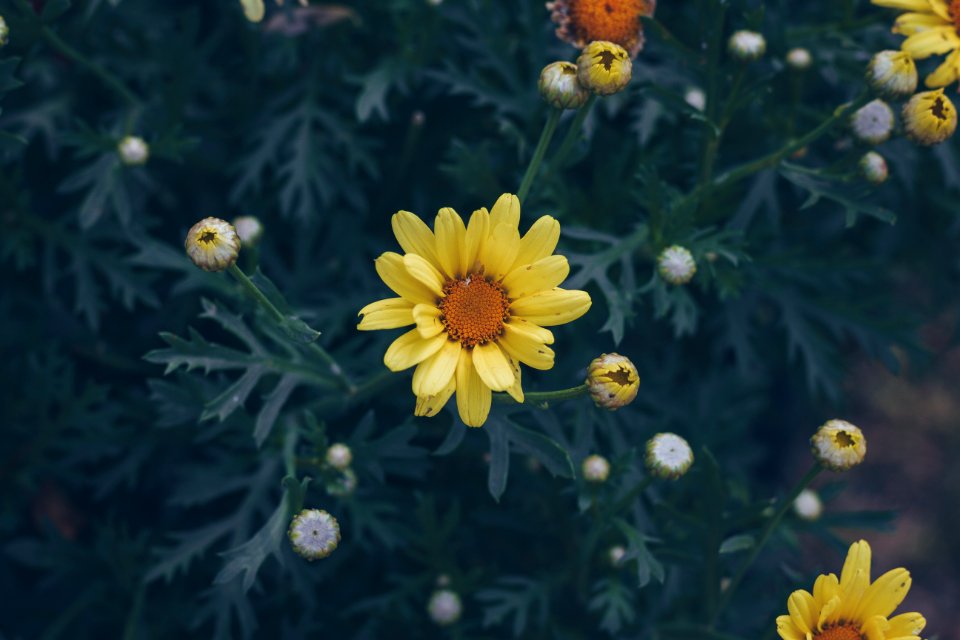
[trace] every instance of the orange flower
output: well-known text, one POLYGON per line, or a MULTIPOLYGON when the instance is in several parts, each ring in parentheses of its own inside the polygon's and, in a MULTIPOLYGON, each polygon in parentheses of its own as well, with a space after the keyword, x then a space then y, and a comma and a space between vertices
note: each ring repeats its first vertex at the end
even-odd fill
POLYGON ((628 50, 633 58, 641 50, 644 41, 642 29, 641 17, 653 15, 657 0, 555 0, 546 4, 551 13, 551 18, 558 26, 556 33, 560 39, 582 48, 593 41, 601 40, 616 43, 628 50))

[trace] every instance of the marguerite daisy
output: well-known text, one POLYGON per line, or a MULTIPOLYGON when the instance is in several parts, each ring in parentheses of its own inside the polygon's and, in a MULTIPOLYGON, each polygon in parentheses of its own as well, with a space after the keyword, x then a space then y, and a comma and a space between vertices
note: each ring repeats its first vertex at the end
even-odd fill
POLYGON ((383 361, 394 372, 416 366, 412 387, 417 398, 415 415, 435 416, 455 392, 460 417, 468 426, 482 426, 490 412, 491 391, 507 391, 518 403, 523 401, 519 362, 544 371, 554 365, 553 334, 543 327, 568 323, 582 316, 592 305, 587 292, 558 288, 570 271, 566 257, 552 255, 559 239, 560 225, 552 216, 541 216, 521 239, 519 232, 520 202, 515 195, 503 194, 489 212, 484 208, 474 211, 467 226, 453 208, 440 209, 432 231, 418 216, 402 210, 392 217, 393 230, 405 254, 386 252, 375 261, 378 274, 398 296, 372 303, 361 310, 360 330, 389 329, 417 325, 390 344, 383 361))
POLYGON ((893 32, 907 36, 902 45, 902 49, 916 59, 924 59, 934 55, 949 54, 936 70, 925 79, 926 86, 930 88, 944 87, 957 81, 960 76, 960 0, 871 0, 875 5, 907 11, 896 19, 893 32))

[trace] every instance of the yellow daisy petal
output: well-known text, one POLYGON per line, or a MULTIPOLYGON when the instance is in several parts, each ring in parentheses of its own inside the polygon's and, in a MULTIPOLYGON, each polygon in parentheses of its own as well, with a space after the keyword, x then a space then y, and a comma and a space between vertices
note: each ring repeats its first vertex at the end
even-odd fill
POLYGON ((440 268, 440 264, 436 252, 436 240, 433 232, 426 223, 413 213, 402 210, 393 215, 391 222, 394 233, 401 247, 405 253, 417 254, 431 262, 435 267, 440 268))
POLYGON ((950 26, 937 27, 910 35, 903 42, 901 46, 902 50, 907 52, 917 59, 923 59, 934 55, 946 53, 960 46, 960 39, 954 27, 950 26))
POLYGON ((845 596, 858 595, 864 591, 870 580, 871 556, 871 549, 867 541, 861 540, 850 546, 840 577, 840 586, 845 596))
POLYGON ((533 263, 552 254, 556 248, 560 235, 560 223, 551 216, 543 216, 535 222, 521 239, 519 249, 513 266, 514 268, 533 263))
POLYGON ((907 11, 928 12, 932 11, 929 0, 870 0, 874 5, 907 11))
POLYGON ((522 317, 512 317, 509 323, 513 329, 529 334, 533 338, 538 341, 548 345, 553 344, 555 340, 552 331, 539 326, 522 317))
POLYGON ((414 306, 411 302, 402 298, 388 298, 367 305, 359 311, 358 316, 362 316, 361 322, 357 326, 358 330, 368 330, 391 329, 406 326, 414 322, 412 310, 414 306))
POLYGON ((452 376, 446 387, 436 395, 428 396, 418 396, 415 408, 414 415, 426 417, 433 417, 446 405, 456 388, 456 377, 452 376))
POLYGON ((439 319, 441 312, 438 308, 430 304, 419 304, 413 307, 411 315, 417 325, 417 329, 423 338, 430 338, 439 334, 445 331, 445 327, 439 319))
MULTIPOLYGON (((832 574, 822 575, 817 578, 814 585, 813 595, 818 607, 822 609, 839 591, 839 582, 836 576, 832 574)), ((413 314, 416 315, 416 309, 413 314)))
POLYGON ((487 343, 474 347, 472 355, 473 362, 478 374, 485 384, 494 391, 504 391, 512 386, 515 380, 514 373, 507 357, 498 345, 494 343, 487 343))
POLYGON ((877 615, 885 617, 890 615, 902 602, 909 590, 912 582, 909 572, 905 569, 899 568, 887 572, 867 587, 860 604, 860 608, 856 615, 858 617, 867 618, 877 615))
POLYGON ((476 267, 482 249, 487 239, 490 232, 490 216, 485 207, 472 213, 466 232, 465 239, 465 263, 469 270, 473 271, 476 267))
POLYGON ((447 340, 440 350, 426 360, 419 364, 414 374, 412 384, 413 392, 418 396, 432 396, 438 394, 449 385, 454 376, 462 347, 459 341, 447 340))
POLYGON ((818 622, 818 629, 822 629, 837 623, 842 619, 839 614, 842 601, 840 594, 834 596, 821 607, 818 622))
POLYGON ((892 32, 904 35, 910 35, 944 25, 943 21, 939 16, 928 13, 905 13, 896 18, 892 32))
POLYGON ((555 355, 552 349, 532 337, 527 333, 520 331, 508 323, 504 328, 499 344, 511 357, 529 366, 539 370, 547 370, 553 367, 555 355))
POLYGON ((524 394, 521 382, 521 369, 519 365, 519 362, 512 358, 509 358, 509 362, 515 377, 514 382, 506 391, 517 403, 524 403, 524 394))
POLYGON ((890 619, 890 627, 887 632, 890 640, 899 640, 902 638, 916 637, 922 632, 926 625, 926 620, 922 615, 916 612, 911 612, 898 615, 890 619))
POLYGON ((499 224, 506 224, 518 230, 520 217, 520 203, 516 195, 504 193, 500 196, 494 205, 491 211, 491 229, 495 229, 499 224))
POLYGON ((953 19, 947 0, 928 0, 932 11, 944 20, 951 23, 953 19))
POLYGON ((804 590, 797 590, 792 593, 788 600, 788 610, 793 621, 796 626, 801 632, 805 634, 813 632, 817 625, 819 612, 812 594, 804 590))
POLYGON ((403 256, 393 252, 386 252, 376 259, 375 264, 377 273, 388 287, 400 296, 415 303, 434 303, 437 296, 425 285, 409 274, 404 264, 403 256))
POLYGON ((776 623, 779 636, 784 640, 806 640, 805 634, 800 631, 796 626, 790 615, 782 615, 777 617, 776 623))
POLYGON ((948 55, 935 71, 925 78, 925 85, 930 88, 936 88, 945 87, 954 83, 960 78, 960 47, 948 55))
POLYGON ((384 363, 391 371, 401 371, 420 363, 441 349, 447 340, 443 334, 427 339, 423 338, 417 329, 413 329, 396 339, 388 348, 384 356, 384 363))
POLYGON ((541 291, 553 289, 563 282, 569 274, 570 268, 566 257, 558 255, 552 255, 527 265, 519 267, 505 276, 502 283, 511 298, 515 299, 527 296, 541 291))
POLYGON ((465 275, 466 270, 465 257, 465 241, 466 229, 460 216, 451 208, 444 208, 439 211, 435 221, 436 246, 438 257, 444 273, 451 278, 457 278, 465 275))
POLYGON ((862 626, 860 631, 865 640, 886 640, 886 631, 889 627, 889 623, 884 616, 873 616, 866 621, 862 626))
POLYGON ((456 371, 456 398, 458 410, 461 419, 468 427, 481 427, 488 417, 492 399, 490 388, 483 383, 473 364, 470 350, 462 349, 456 371))
POLYGON ((443 287, 445 280, 442 274, 426 259, 416 254, 407 254, 403 257, 403 261, 408 273, 421 283, 427 287, 438 297, 443 296, 443 287))
POLYGON ((585 291, 557 289, 541 292, 513 301, 511 305, 511 312, 541 326, 554 326, 570 322, 580 317, 588 311, 592 303, 589 295, 585 291))
POLYGON ((514 262, 519 248, 520 239, 517 228, 503 222, 495 227, 480 252, 480 262, 487 276, 497 280, 503 277, 514 262))

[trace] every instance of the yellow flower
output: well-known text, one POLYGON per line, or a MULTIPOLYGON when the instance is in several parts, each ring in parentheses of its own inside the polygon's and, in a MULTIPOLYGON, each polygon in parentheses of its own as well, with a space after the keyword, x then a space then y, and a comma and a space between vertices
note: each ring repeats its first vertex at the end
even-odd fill
POLYGON ((957 112, 955 106, 944 94, 943 88, 932 91, 917 93, 904 105, 902 112, 904 127, 909 138, 915 142, 927 146, 941 143, 953 135, 957 127, 957 112))
POLYGON ((777 632, 783 640, 920 640, 918 635, 927 623, 920 613, 906 613, 890 617, 906 596, 912 583, 907 569, 899 568, 887 572, 871 583, 870 579, 871 551, 868 543, 862 540, 850 546, 839 581, 834 573, 818 576, 812 593, 801 589, 792 593, 787 602, 789 614, 777 617, 777 632))
POLYGON ((389 329, 417 325, 392 343, 384 357, 385 366, 397 372, 417 365, 412 386, 417 399, 415 415, 430 416, 437 414, 455 392, 460 418, 469 426, 482 426, 490 411, 491 391, 507 391, 517 402, 523 402, 519 362, 544 371, 554 365, 553 333, 544 327, 568 323, 582 316, 592 305, 587 292, 558 288, 570 271, 565 257, 552 255, 560 236, 560 224, 551 216, 540 217, 522 238, 519 233, 520 203, 515 195, 503 194, 489 213, 485 207, 474 212, 466 226, 454 209, 442 208, 437 215, 433 232, 414 214, 402 210, 393 216, 392 227, 405 255, 387 251, 376 260, 377 273, 399 297, 377 301, 361 309, 360 330, 389 329))
POLYGON ((593 41, 601 40, 615 43, 627 49, 634 58, 641 49, 644 41, 641 18, 654 15, 656 0, 617 0, 613 2, 609 0, 555 0, 546 4, 551 13, 551 18, 558 26, 556 33, 560 39, 581 48, 593 41))
POLYGON ((583 105, 589 97, 589 93, 586 88, 581 85, 577 77, 578 69, 575 64, 565 61, 558 61, 548 65, 542 70, 538 85, 541 95, 548 104, 558 109, 576 109, 583 105))
POLYGON ((944 87, 960 79, 960 2, 955 0, 871 0, 875 5, 907 11, 897 18, 892 31, 907 36, 900 48, 916 59, 924 59, 934 55, 948 54, 938 68, 925 79, 926 86, 931 88, 944 87))
POLYGON ((811 439, 811 445, 814 456, 823 467, 835 471, 846 471, 862 462, 866 454, 866 438, 858 427, 846 421, 833 419, 821 426, 811 439))
POLYGON ((629 83, 632 75, 632 62, 626 50, 618 44, 606 41, 594 41, 584 48, 577 61, 578 73, 578 79, 582 85, 599 95, 609 95, 619 92, 629 83))
POLYGON ((633 402, 637 395, 640 382, 639 375, 636 367, 629 358, 616 353, 602 355, 592 361, 588 367, 587 376, 585 382, 594 401, 598 406, 613 410, 619 409, 633 402))
POLYGON ((185 240, 185 248, 191 260, 200 268, 207 271, 221 271, 230 267, 236 261, 241 245, 239 238, 234 227, 225 221, 217 218, 208 217, 195 224, 189 231, 185 240))

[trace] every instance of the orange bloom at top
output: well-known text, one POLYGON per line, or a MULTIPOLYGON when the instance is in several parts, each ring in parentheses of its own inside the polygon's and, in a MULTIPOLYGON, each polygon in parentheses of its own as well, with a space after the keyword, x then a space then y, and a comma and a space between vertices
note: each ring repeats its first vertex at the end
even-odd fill
POLYGON ((644 41, 642 29, 641 17, 654 15, 656 0, 555 0, 546 4, 551 13, 551 18, 558 26, 556 33, 559 38, 581 49, 591 42, 599 40, 613 42, 622 46, 634 57, 641 50, 644 41))

